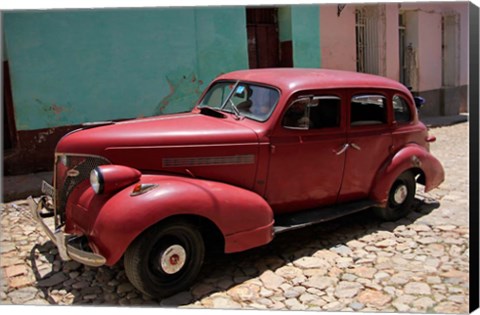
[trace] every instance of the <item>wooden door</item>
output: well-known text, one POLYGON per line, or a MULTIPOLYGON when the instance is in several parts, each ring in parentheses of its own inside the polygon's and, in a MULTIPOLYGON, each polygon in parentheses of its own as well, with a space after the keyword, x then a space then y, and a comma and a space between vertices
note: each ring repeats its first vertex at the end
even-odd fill
POLYGON ((279 41, 277 19, 277 10, 274 8, 247 8, 247 29, 248 43, 249 65, 250 69, 257 68, 279 67, 279 41))

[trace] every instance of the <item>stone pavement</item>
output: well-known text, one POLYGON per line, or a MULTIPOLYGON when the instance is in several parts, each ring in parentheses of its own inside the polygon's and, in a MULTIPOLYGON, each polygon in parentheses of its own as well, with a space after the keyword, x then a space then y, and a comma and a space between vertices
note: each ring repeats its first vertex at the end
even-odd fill
POLYGON ((25 200, 2 204, 0 248, 1 285, 0 304, 119 305, 137 305, 191 308, 309 310, 335 311, 468 313, 469 296, 468 160, 468 159, 468 122, 430 130, 438 138, 430 150, 443 162, 446 172, 446 180, 439 188, 427 194, 418 189, 415 210, 407 218, 385 224, 367 212, 354 215, 301 230, 281 234, 269 245, 242 253, 209 257, 196 284, 189 290, 160 301, 143 296, 127 280, 122 266, 94 268, 86 267, 72 261, 62 262, 55 247, 32 221, 25 200))

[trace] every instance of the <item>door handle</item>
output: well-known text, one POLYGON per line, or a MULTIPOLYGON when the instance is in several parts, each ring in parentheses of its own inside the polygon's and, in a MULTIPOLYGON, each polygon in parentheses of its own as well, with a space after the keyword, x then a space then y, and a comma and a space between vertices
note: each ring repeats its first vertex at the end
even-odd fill
POLYGON ((346 144, 344 144, 342 148, 337 152, 336 151, 336 155, 340 155, 346 151, 348 149, 349 145, 347 142, 346 144))
POLYGON ((337 152, 336 151, 336 155, 341 155, 343 153, 350 147, 354 148, 356 150, 360 151, 361 149, 357 144, 353 143, 347 143, 343 145, 341 149, 337 152))
POLYGON ((355 149, 359 151, 362 149, 356 144, 355 143, 351 143, 350 146, 355 149))

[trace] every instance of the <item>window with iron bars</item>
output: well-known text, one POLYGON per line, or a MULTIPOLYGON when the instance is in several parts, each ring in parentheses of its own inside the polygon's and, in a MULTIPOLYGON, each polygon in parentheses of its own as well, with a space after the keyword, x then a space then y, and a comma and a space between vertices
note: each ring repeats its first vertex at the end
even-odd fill
POLYGON ((355 13, 356 21, 356 66, 357 72, 365 72, 366 54, 365 55, 366 43, 365 32, 366 22, 366 18, 365 9, 356 9, 355 13))
POLYGON ((356 10, 356 40, 357 62, 357 72, 369 73, 374 74, 379 74, 379 50, 378 17, 379 15, 377 6, 371 5, 370 6, 366 6, 356 10))

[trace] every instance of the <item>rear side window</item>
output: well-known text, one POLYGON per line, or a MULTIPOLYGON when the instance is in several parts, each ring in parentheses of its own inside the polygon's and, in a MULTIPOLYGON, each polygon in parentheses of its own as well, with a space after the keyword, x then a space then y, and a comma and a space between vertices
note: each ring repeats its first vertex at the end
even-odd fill
POLYGON ((303 130, 311 129, 334 128, 340 126, 340 117, 341 99, 335 96, 317 96, 312 98, 302 98, 295 101, 291 104, 283 119, 283 126, 292 129, 305 129, 303 130))
POLYGON ((392 100, 394 112, 395 121, 398 123, 403 123, 412 121, 411 120, 411 113, 409 105, 407 101, 403 97, 396 95, 395 95, 392 100))
POLYGON ((350 121, 352 126, 370 125, 387 124, 386 98, 382 95, 372 94, 363 94, 361 95, 356 95, 352 98, 351 103, 351 117, 350 121))

